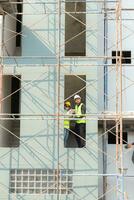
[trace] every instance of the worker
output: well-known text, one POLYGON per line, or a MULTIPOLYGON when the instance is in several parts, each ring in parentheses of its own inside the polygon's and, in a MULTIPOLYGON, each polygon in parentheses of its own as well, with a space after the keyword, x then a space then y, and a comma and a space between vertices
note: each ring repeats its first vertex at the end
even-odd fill
MULTIPOLYGON (((67 147, 67 143, 69 135, 70 129, 70 120, 69 119, 65 119, 64 122, 64 146, 67 147)), ((65 118, 69 118, 73 116, 70 114, 73 114, 73 109, 71 107, 71 103, 68 101, 66 101, 64 105, 64 112, 66 116, 65 117, 65 118)))
MULTIPOLYGON (((132 143, 130 143, 124 146, 126 147, 124 148, 128 149, 134 147, 134 142, 132 143)), ((133 165, 134 163, 134 152, 133 150, 132 159, 133 165)))
POLYGON ((86 108, 84 104, 84 103, 81 102, 81 97, 79 95, 75 95, 74 97, 75 107, 75 118, 79 118, 76 121, 75 127, 75 131, 76 135, 75 134, 76 141, 78 145, 79 148, 84 147, 86 143, 85 141, 86 129, 86 120, 83 118, 85 118, 86 108))

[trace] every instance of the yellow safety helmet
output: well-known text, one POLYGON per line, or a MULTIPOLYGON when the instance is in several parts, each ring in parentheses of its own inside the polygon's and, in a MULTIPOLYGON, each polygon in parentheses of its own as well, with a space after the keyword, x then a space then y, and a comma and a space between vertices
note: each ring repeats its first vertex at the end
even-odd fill
POLYGON ((68 107, 71 107, 71 103, 68 101, 66 101, 64 105, 68 107))

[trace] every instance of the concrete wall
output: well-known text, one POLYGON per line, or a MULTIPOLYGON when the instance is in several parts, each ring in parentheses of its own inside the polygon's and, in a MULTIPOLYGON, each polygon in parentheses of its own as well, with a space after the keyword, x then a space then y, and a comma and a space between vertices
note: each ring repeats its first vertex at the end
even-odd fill
MULTIPOLYGON (((127 66, 124 63, 123 72, 123 110, 126 111, 134 111, 134 107, 133 100, 134 102, 133 88, 134 90, 133 80, 134 72, 133 67, 130 67, 131 65, 127 66)), ((123 11, 122 14, 123 21, 122 22, 122 50, 129 51, 131 51, 131 57, 133 58, 133 49, 134 51, 133 42, 134 41, 133 34, 133 29, 134 21, 128 19, 133 19, 133 12, 127 12, 127 13, 123 11)), ((113 67, 109 67, 108 82, 108 110, 113 111, 115 111, 116 105, 116 71, 114 65, 113 67)), ((108 41, 108 56, 111 56, 112 54, 112 50, 116 50, 116 27, 115 20, 112 20, 111 18, 115 19, 115 14, 108 18, 110 18, 110 20, 108 22, 108 36, 109 40, 108 41)), ((124 8, 131 8, 134 6, 134 2, 130 0, 128 1, 123 1, 122 6, 124 8)), ((134 64, 134 60, 132 59, 132 65, 133 65, 134 64)), ((109 64, 111 64, 111 60, 109 60, 109 64)))
MULTIPOLYGON (((98 177, 82 176, 76 174, 98 174, 98 124, 97 120, 91 120, 87 119, 87 147, 82 149, 74 148, 67 149, 63 146, 64 144, 63 137, 64 139, 63 118, 61 118, 59 126, 60 126, 58 131, 58 121, 54 119, 48 120, 47 119, 41 120, 21 120, 21 135, 20 139, 23 141, 18 149, 11 150, 9 149, 0 149, 0 158, 3 157, 1 168, 6 164, 7 171, 12 168, 36 168, 57 169, 58 163, 61 170, 62 169, 72 169, 75 176, 73 178, 73 189, 74 193, 67 196, 66 199, 70 199, 74 200, 78 197, 79 199, 92 200, 98 198, 98 177), (4 153, 8 152, 9 157, 4 153), (7 165, 5 158, 8 158, 7 165)), ((23 11, 33 13, 33 15, 23 15, 23 34, 26 36, 22 38, 22 56, 30 56, 33 58, 21 58, 17 60, 18 64, 17 68, 14 61, 10 59, 5 65, 4 72, 6 74, 20 74, 22 78, 21 103, 21 113, 26 114, 30 113, 34 115, 40 113, 45 114, 56 114, 58 111, 57 107, 58 103, 58 92, 57 94, 58 84, 57 80, 58 74, 58 67, 55 66, 56 62, 56 55, 58 52, 57 46, 58 38, 58 29, 57 18, 54 14, 50 15, 34 15, 34 13, 40 12, 44 12, 44 7, 40 5, 32 5, 24 4, 23 11), (48 66, 43 64, 49 64, 48 66)), ((61 66, 60 83, 60 112, 63 113, 64 105, 64 76, 69 74, 78 75, 86 75, 87 86, 86 89, 86 97, 87 113, 95 113, 103 108, 101 102, 98 107, 98 87, 101 94, 103 91, 103 79, 98 79, 98 74, 103 78, 103 68, 98 70, 97 64, 102 62, 83 57, 73 59, 64 57, 64 51, 65 47, 64 43, 65 39, 65 15, 62 13, 61 20, 61 56, 63 56, 61 63, 68 66, 61 66)), ((103 16, 97 15, 87 14, 86 19, 87 23, 86 38, 86 52, 87 56, 97 56, 103 53, 103 43, 102 39, 103 31, 103 16)), ((101 9, 97 4, 92 3, 87 3, 87 7, 90 11, 92 9, 97 11, 101 9)), ((47 5, 47 10, 52 10, 53 14, 56 8, 55 5, 47 5)), ((33 195, 25 195, 22 199, 33 199, 33 195)), ((48 199, 55 199, 58 197, 49 195, 48 199)), ((59 199, 65 199, 65 195, 61 195, 59 199)), ((99 100, 103 103, 103 94, 99 100)), ((44 195, 40 195, 39 199, 44 199, 44 195)))

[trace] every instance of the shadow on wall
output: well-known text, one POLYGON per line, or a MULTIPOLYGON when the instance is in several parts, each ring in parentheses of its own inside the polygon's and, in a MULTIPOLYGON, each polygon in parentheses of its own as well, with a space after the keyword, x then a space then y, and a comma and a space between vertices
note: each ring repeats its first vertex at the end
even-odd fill
MULTIPOLYGON (((30 56, 33 58, 27 58, 23 59, 20 57, 17 61, 18 64, 54 64, 56 63, 56 59, 55 50, 56 49, 54 45, 56 45, 55 43, 53 46, 49 45, 49 41, 46 40, 46 42, 42 40, 42 36, 40 37, 39 33, 33 32, 28 28, 25 26, 23 26, 23 32, 24 36, 22 38, 22 56, 30 56), (47 57, 47 56, 51 58, 41 58, 41 56, 47 57)), ((5 59, 5 64, 16 64, 16 61, 12 58, 7 58, 9 59, 5 59)), ((41 31, 43 32, 45 30, 40 30, 41 33, 41 31)))

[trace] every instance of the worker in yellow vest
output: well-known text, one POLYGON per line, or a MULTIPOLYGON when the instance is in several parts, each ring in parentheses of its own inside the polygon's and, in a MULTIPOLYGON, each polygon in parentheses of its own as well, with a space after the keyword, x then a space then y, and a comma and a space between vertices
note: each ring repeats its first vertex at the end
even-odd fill
POLYGON ((85 117, 86 109, 85 105, 81 102, 81 97, 79 95, 75 95, 74 97, 75 105, 75 118, 79 118, 76 121, 75 127, 75 131, 76 135, 75 134, 76 141, 78 145, 79 148, 81 148, 85 146, 86 144, 85 140, 86 138, 85 139, 86 133, 86 122, 85 117))
MULTIPOLYGON (((69 119, 65 119, 64 122, 64 146, 67 147, 67 143, 69 135, 70 127, 70 120, 69 119)), ((73 111, 71 107, 71 103, 68 101, 66 101, 64 105, 64 112, 66 116, 65 117, 65 118, 69 118, 73 116, 70 115, 74 112, 73 111)))

